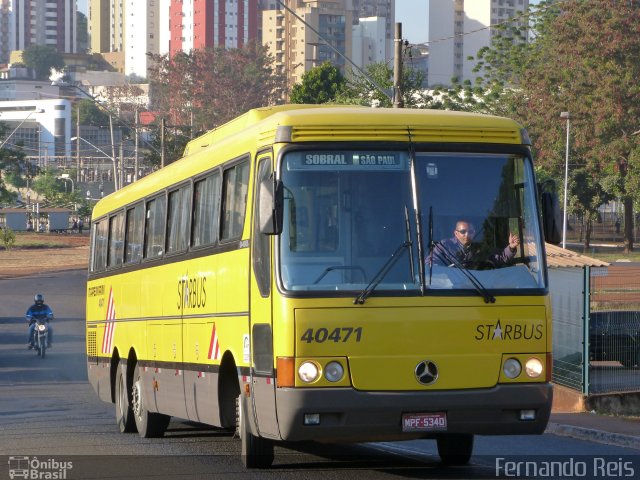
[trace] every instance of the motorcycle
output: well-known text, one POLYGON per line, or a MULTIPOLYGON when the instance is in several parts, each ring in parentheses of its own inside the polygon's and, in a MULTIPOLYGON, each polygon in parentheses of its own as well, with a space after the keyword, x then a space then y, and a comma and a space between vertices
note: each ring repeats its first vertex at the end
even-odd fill
POLYGON ((48 344, 48 333, 49 331, 48 318, 34 318, 33 320, 35 323, 34 336, 32 340, 34 349, 39 357, 44 358, 45 354, 48 344))

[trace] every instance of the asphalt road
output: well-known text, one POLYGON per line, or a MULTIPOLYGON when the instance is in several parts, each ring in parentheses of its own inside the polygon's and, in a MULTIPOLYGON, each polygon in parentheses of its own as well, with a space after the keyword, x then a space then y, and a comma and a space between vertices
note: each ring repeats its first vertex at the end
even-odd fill
POLYGON ((141 439, 135 434, 120 434, 115 422, 113 405, 100 402, 87 381, 84 340, 84 270, 61 273, 0 281, 0 478, 8 478, 10 473, 35 472, 41 476, 28 478, 107 479, 242 478, 307 479, 474 478, 496 478, 496 473, 510 477, 505 470, 496 470, 496 459, 506 457, 506 461, 528 460, 540 463, 552 459, 573 465, 582 461, 588 468, 588 475, 580 478, 611 478, 617 475, 599 475, 605 470, 594 470, 593 461, 599 461, 619 465, 623 475, 625 466, 634 469, 634 477, 640 475, 640 458, 638 451, 549 435, 529 437, 477 437, 471 465, 463 468, 447 469, 440 465, 434 441, 425 440, 397 443, 384 443, 338 446, 311 444, 277 446, 274 468, 267 471, 245 471, 240 462, 240 442, 227 432, 179 420, 172 420, 167 433, 163 439, 141 439), (26 348, 26 325, 23 314, 38 291, 55 312, 55 345, 42 360, 26 348))

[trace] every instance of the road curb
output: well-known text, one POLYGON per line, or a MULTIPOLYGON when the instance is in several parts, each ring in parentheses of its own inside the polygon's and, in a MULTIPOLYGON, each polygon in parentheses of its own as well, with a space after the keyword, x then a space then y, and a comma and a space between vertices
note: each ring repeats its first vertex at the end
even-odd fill
POLYGON ((640 450, 640 436, 635 436, 616 433, 571 425, 549 422, 545 433, 549 433, 554 435, 563 436, 587 440, 599 443, 607 444, 640 450))

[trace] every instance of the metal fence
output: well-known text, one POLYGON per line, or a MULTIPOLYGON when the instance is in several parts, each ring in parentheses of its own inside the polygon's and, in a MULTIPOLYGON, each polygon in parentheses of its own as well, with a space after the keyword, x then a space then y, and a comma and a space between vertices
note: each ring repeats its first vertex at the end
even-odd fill
POLYGON ((554 356, 553 377, 554 382, 582 392, 587 395, 613 393, 640 392, 640 266, 626 265, 615 265, 608 267, 594 267, 551 269, 549 274, 553 308, 553 352, 554 356))
POLYGON ((614 265, 607 268, 592 268, 590 278, 589 325, 589 393, 606 393, 640 391, 640 266, 630 265, 614 265))

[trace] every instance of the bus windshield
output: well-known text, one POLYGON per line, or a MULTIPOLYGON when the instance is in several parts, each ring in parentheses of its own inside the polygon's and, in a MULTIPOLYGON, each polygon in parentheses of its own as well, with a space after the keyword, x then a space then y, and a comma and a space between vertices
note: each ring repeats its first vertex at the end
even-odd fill
POLYGON ((543 259, 538 255, 542 251, 532 165, 528 158, 520 154, 498 153, 416 152, 412 159, 408 151, 296 150, 284 154, 281 177, 284 187, 284 227, 280 239, 279 251, 281 284, 286 291, 302 291, 361 292, 375 282, 375 294, 408 295, 456 290, 475 294, 479 291, 498 290, 505 293, 544 288, 543 259))

